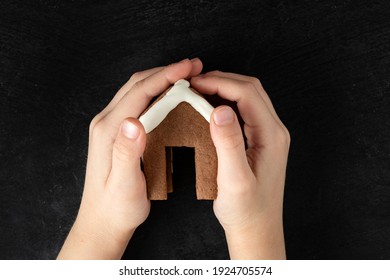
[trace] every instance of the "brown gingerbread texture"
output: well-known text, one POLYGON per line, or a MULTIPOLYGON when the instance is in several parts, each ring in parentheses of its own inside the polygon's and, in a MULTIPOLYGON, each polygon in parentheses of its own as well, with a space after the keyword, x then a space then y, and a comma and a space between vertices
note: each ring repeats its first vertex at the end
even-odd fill
MULTIPOLYGON (((153 130, 147 134, 146 147, 143 156, 143 164, 147 187, 148 197, 151 200, 165 200, 169 197, 166 194, 173 191, 172 178, 172 147, 193 147, 195 151, 196 196, 198 200, 214 200, 217 196, 217 157, 216 150, 211 138, 209 124, 189 103, 182 102, 166 116, 166 118, 153 130)), ((145 110, 144 114, 159 100, 164 97, 169 88, 152 104, 145 110)), ((201 95, 191 88, 191 90, 201 96, 201 95)))

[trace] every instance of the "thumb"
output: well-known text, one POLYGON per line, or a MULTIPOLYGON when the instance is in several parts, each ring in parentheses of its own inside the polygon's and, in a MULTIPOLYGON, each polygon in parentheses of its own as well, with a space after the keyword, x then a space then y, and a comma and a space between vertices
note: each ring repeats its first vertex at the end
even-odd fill
POLYGON ((127 118, 122 123, 113 146, 112 157, 112 166, 109 177, 107 182, 109 187, 113 190, 124 189, 133 193, 145 192, 146 195, 145 181, 140 164, 140 159, 144 151, 146 143, 146 136, 145 131, 141 123, 137 119, 127 118))
POLYGON ((218 160, 218 182, 219 188, 227 183, 241 183, 247 181, 250 170, 246 155, 244 141, 241 129, 237 119, 237 116, 231 108, 227 106, 220 106, 213 111, 210 123, 210 130, 212 139, 216 148, 218 160))

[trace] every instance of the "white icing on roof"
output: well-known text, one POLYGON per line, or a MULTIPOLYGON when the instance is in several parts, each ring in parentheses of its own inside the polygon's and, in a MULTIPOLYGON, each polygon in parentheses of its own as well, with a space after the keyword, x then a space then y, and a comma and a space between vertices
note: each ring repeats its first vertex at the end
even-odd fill
POLYGON ((168 114, 182 102, 187 102, 209 122, 210 122, 211 114, 214 108, 203 98, 195 93, 189 88, 190 84, 187 80, 181 79, 176 82, 172 88, 143 115, 139 119, 143 125, 147 134, 154 129, 165 119, 168 114))

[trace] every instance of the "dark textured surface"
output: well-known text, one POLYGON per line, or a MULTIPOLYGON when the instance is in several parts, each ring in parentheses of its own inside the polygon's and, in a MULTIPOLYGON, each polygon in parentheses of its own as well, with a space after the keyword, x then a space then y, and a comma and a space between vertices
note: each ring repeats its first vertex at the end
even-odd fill
MULTIPOLYGON (((204 61, 206 70, 218 69, 256 76, 261 79, 283 121, 291 132, 292 142, 286 185, 284 217, 287 254, 291 259, 390 259, 390 5, 388 1, 231 1, 227 4, 211 1, 149 1, 0 1, 0 259, 43 259, 55 257, 76 215, 82 192, 87 151, 88 123, 101 110, 133 72, 168 63, 187 57, 200 56, 204 61)), ((174 179, 178 190, 170 201, 153 203, 150 218, 136 233, 125 254, 125 258, 228 258, 224 236, 212 212, 212 203, 194 201, 194 181, 191 166, 179 164, 184 169, 174 179)), ((191 162, 191 154, 185 151, 178 151, 176 161, 191 162)))

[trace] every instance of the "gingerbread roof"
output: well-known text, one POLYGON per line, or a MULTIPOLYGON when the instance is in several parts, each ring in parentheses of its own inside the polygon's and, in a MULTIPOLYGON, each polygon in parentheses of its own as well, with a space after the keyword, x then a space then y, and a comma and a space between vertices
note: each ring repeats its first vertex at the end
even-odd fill
POLYGON ((176 82, 173 87, 168 90, 164 96, 163 96, 148 108, 146 112, 139 119, 143 125, 147 134, 159 125, 173 109, 175 109, 180 103, 185 102, 192 106, 199 114, 205 118, 207 122, 211 122, 210 121, 211 114, 214 108, 201 96, 193 91, 189 88, 190 84, 187 80, 181 79, 176 82))

